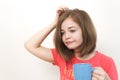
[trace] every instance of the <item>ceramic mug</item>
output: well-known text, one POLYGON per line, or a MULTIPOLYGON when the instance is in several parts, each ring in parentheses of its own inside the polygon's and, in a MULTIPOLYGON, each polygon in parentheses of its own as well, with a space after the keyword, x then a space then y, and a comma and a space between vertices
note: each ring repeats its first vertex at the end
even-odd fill
POLYGON ((74 80, 92 80, 92 70, 93 72, 94 68, 92 68, 91 64, 87 63, 81 63, 77 64, 73 64, 73 70, 74 76, 74 80))

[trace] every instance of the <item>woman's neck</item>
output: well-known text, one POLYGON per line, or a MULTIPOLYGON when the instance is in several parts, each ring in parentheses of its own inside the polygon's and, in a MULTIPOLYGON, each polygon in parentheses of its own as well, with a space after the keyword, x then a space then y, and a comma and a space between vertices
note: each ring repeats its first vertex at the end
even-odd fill
POLYGON ((80 57, 80 53, 74 53, 76 58, 80 60, 88 60, 92 58, 95 54, 95 51, 93 51, 93 52, 82 57, 80 57))

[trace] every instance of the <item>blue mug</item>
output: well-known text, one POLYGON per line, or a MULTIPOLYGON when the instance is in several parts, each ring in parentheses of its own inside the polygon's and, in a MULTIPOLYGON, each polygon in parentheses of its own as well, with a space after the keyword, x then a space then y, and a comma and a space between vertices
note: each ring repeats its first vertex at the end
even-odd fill
POLYGON ((87 63, 81 63, 77 64, 73 64, 73 70, 74 76, 74 80, 92 80, 92 70, 93 72, 94 68, 92 68, 91 64, 87 63))

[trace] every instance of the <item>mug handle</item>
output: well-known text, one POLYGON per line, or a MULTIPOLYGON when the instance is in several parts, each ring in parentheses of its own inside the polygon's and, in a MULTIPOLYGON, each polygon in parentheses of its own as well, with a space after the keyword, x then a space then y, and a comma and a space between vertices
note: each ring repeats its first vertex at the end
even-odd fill
POLYGON ((97 68, 92 68, 92 73, 95 69, 97 68))

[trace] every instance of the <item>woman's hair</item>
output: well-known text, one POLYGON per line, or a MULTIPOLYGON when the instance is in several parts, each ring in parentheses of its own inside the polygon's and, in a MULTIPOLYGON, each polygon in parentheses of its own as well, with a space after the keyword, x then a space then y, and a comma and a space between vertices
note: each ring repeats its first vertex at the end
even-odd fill
POLYGON ((83 42, 82 43, 79 47, 80 57, 84 57, 82 56, 89 54, 94 51, 94 50, 96 46, 96 41, 97 37, 96 35, 96 31, 93 24, 91 19, 87 12, 86 12, 82 10, 76 9, 72 9, 74 10, 68 10, 62 13, 59 18, 58 21, 57 25, 56 26, 56 30, 54 36, 54 42, 57 52, 67 61, 69 61, 72 57, 74 55, 74 51, 67 48, 64 44, 62 40, 61 27, 61 23, 62 25, 63 21, 69 17, 75 22, 79 25, 82 31, 83 42))

